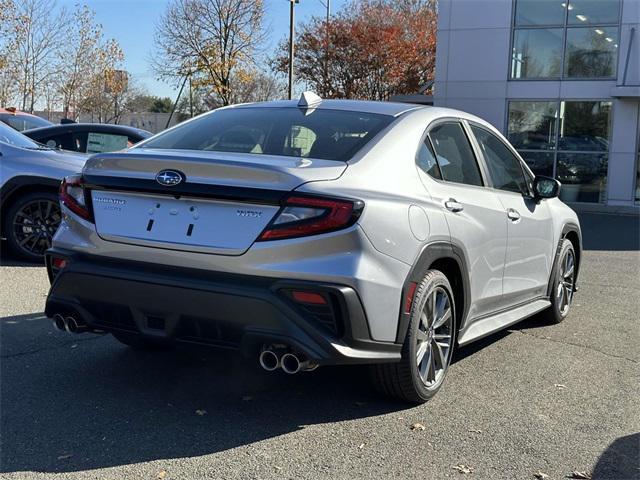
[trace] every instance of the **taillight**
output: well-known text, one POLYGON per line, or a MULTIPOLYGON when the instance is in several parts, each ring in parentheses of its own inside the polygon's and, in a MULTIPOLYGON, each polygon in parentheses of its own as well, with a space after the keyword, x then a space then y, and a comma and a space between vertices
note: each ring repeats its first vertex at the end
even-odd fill
POLYGON ((81 175, 74 175, 64 178, 62 181, 59 192, 60 202, 73 212, 82 218, 89 221, 93 221, 92 216, 89 210, 86 202, 84 186, 83 180, 81 175))
POLYGON ((257 241, 265 241, 298 237, 330 232, 346 228, 354 224, 362 212, 364 205, 362 201, 295 195, 286 199, 281 210, 274 220, 269 224, 259 237, 257 241))

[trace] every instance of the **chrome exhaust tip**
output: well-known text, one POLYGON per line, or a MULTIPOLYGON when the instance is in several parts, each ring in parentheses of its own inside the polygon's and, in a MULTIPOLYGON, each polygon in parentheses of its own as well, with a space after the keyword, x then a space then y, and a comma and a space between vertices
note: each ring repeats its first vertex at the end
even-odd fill
POLYGON ((281 366, 284 372, 288 374, 295 374, 299 372, 309 372, 314 370, 318 368, 318 364, 309 360, 303 360, 294 353, 286 353, 281 359, 281 366))
POLYGON ((81 333, 87 330, 87 326, 80 322, 73 317, 70 316, 65 319, 65 323, 67 331, 74 334, 81 333))
POLYGON ((301 368, 301 363, 299 359, 295 354, 291 353, 287 353, 282 356, 281 362, 283 371, 288 374, 294 374, 299 372, 301 368))
POLYGON ((280 359, 276 353, 272 350, 264 350, 260 353, 259 360, 260 366, 267 371, 274 371, 279 368, 281 363, 280 359))
POLYGON ((66 324, 65 320, 63 316, 59 314, 55 314, 52 321, 55 328, 62 331, 66 331, 66 324))

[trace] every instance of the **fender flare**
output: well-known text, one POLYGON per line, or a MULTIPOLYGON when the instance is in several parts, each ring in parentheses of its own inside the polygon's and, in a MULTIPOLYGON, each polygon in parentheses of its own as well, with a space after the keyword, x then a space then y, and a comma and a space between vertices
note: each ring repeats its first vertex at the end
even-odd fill
POLYGON ((560 254, 563 241, 569 233, 575 233, 578 238, 578 243, 576 251, 576 269, 574 285, 575 291, 578 291, 577 284, 578 277, 582 256, 582 238, 580 226, 573 222, 568 222, 563 225, 556 249, 555 253, 547 290, 547 295, 550 299, 553 294, 553 286, 554 274, 557 265, 560 260, 560 254))
POLYGON ((439 241, 425 245, 418 256, 405 280, 402 290, 398 326, 396 337, 396 343, 404 343, 405 338, 409 323, 410 314, 404 312, 404 300, 409 291, 410 283, 419 283, 423 278, 428 269, 435 261, 443 259, 450 259, 455 261, 461 273, 462 281, 462 295, 464 299, 464 308, 459 317, 459 321, 458 329, 462 328, 465 322, 470 301, 470 287, 467 258, 462 248, 450 242, 439 241))
POLYGON ((0 189, 0 206, 4 205, 6 201, 10 198, 15 191, 22 187, 27 186, 31 187, 36 186, 40 186, 49 188, 58 189, 60 185, 61 180, 49 177, 45 177, 33 175, 20 175, 9 179, 0 189))

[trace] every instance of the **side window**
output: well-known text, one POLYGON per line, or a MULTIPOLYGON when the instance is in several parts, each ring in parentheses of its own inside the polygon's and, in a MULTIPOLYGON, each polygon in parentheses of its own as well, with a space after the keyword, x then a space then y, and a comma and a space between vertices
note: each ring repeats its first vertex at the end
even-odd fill
POLYGON ((77 137, 78 147, 87 153, 101 153, 121 150, 127 148, 128 142, 128 137, 125 135, 120 135, 107 133, 89 132, 85 134, 83 139, 80 135, 77 137))
POLYGON ((453 122, 438 125, 432 129, 429 134, 436 153, 437 162, 444 180, 452 182, 478 186, 483 186, 481 174, 470 144, 468 139, 460 123, 453 122))
POLYGON ((492 181, 494 188, 526 195, 529 194, 528 183, 519 160, 498 137, 483 128, 472 126, 471 128, 479 144, 486 162, 490 177, 492 181))
POLYGON ((74 145, 73 138, 71 134, 59 134, 51 136, 42 138, 37 141, 53 148, 57 148, 72 151, 76 151, 74 145))
POLYGON ((432 177, 438 179, 442 179, 441 173, 437 164, 435 154, 434 154, 428 137, 425 137, 419 147, 416 158, 416 164, 420 169, 432 177))

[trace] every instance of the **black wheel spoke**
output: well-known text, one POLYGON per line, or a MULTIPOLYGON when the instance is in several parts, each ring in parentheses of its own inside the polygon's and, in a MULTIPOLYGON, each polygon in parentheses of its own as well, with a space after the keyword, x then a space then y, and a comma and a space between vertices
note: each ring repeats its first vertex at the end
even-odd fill
POLYGON ((58 204, 53 201, 40 199, 31 201, 23 205, 16 213, 12 221, 14 238, 18 247, 27 253, 33 255, 42 255, 46 249, 51 248, 52 242, 53 234, 59 225, 61 217, 58 204))

